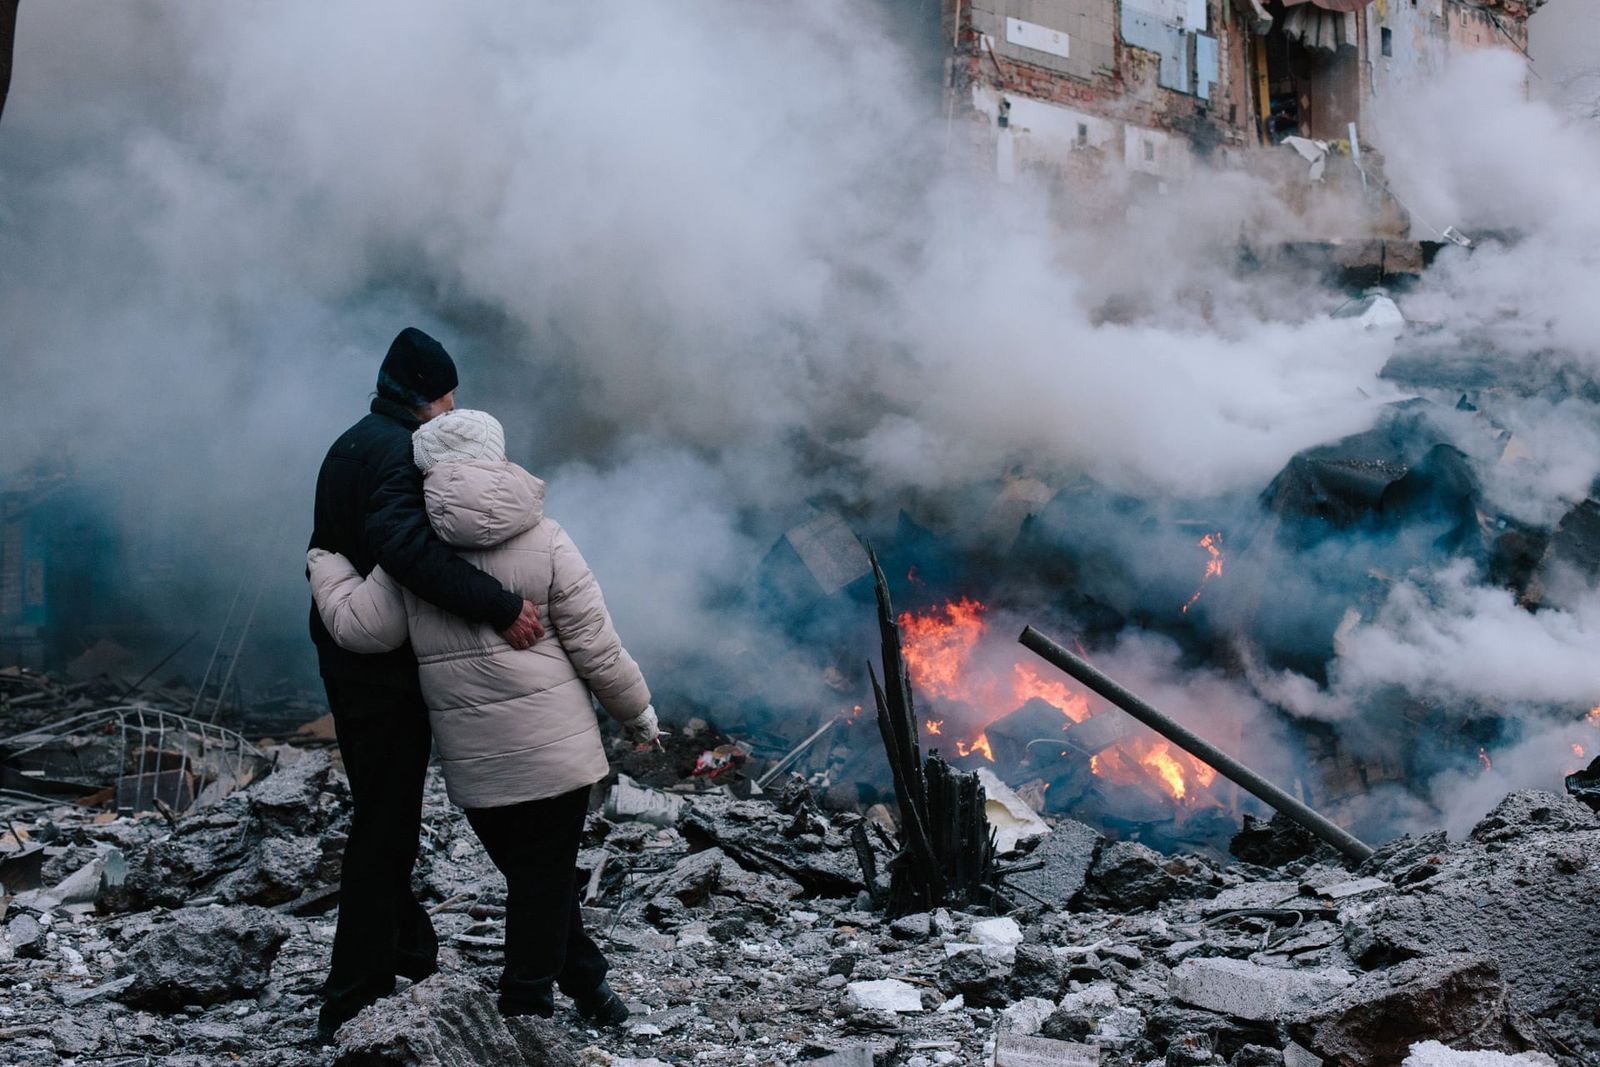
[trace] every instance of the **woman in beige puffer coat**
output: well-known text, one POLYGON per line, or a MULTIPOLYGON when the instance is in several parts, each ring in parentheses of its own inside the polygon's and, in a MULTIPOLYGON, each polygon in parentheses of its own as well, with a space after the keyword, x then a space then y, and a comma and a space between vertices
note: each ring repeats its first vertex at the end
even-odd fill
POLYGON ((574 866, 590 787, 609 772, 592 698, 642 744, 654 740, 658 727, 645 680, 618 637, 593 574, 564 528, 543 514, 544 483, 505 458, 501 425, 485 412, 447 412, 415 431, 414 456, 423 470, 427 514, 440 537, 509 590, 546 608, 546 635, 527 651, 512 650, 492 628, 452 616, 404 590, 380 568, 364 579, 344 557, 314 549, 308 554, 309 576, 319 613, 338 645, 354 652, 380 652, 412 642, 449 797, 466 810, 470 822, 508 881, 506 963, 501 982, 501 1009, 508 1014, 552 1014, 554 982, 577 1001, 581 1015, 601 1022, 620 1022, 627 1010, 604 983, 606 960, 581 927, 574 866))

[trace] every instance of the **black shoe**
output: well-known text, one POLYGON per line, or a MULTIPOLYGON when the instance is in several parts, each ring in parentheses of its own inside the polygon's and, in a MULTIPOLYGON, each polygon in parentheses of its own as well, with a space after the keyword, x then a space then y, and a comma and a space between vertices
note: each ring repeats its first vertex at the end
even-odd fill
POLYGON ((593 992, 584 997, 574 998, 579 1016, 585 1020, 597 1026, 616 1026, 626 1021, 630 1017, 630 1012, 626 1005, 611 989, 606 981, 602 980, 593 992))
POLYGON ((401 956, 396 959, 395 970, 397 976, 406 978, 414 982, 420 982, 434 975, 437 971, 437 957, 425 959, 401 956))
POLYGON ((505 1017, 532 1015, 547 1019, 553 1016, 555 1008, 553 989, 547 988, 542 991, 519 991, 513 994, 503 992, 499 995, 497 1006, 501 1015, 505 1017))
POLYGON ((317 1031, 319 1040, 324 1044, 333 1044, 338 1029, 346 1022, 358 1015, 363 1009, 381 998, 375 994, 365 998, 335 1001, 325 1001, 319 1012, 317 1031))

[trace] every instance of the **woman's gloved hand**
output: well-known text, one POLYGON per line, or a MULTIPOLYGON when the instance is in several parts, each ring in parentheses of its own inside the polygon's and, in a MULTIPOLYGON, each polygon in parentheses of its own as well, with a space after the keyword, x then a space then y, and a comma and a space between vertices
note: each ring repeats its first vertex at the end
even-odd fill
POLYGON ((653 705, 647 705, 643 712, 636 718, 624 724, 624 729, 631 742, 637 745, 649 745, 655 742, 659 734, 659 722, 653 705))

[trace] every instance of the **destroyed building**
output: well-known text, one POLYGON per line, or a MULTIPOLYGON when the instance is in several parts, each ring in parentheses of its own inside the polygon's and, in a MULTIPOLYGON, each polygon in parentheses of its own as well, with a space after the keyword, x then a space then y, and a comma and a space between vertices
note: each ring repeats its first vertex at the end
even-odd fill
MULTIPOLYGON (((1511 48, 1526 54, 1529 18, 1540 0, 944 0, 943 25, 953 47, 948 66, 948 113, 973 153, 1004 184, 1027 174, 1061 186, 1100 209, 1116 201, 1117 175, 1131 175, 1135 187, 1162 188, 1187 177, 1200 162, 1257 169, 1289 139, 1310 163, 1312 180, 1366 184, 1362 171, 1380 174, 1382 145, 1371 137, 1371 115, 1378 100, 1415 92, 1457 55, 1474 49, 1511 48)), ((1375 236, 1442 238, 1406 218, 1403 208, 1378 198, 1336 233, 1321 219, 1307 238, 1375 236)))
MULTIPOLYGON (((864 22, 758 46, 762 19, 805 21, 808 7, 678 9, 625 50, 582 42, 619 21, 551 8, 531 26, 412 11, 392 41, 408 92, 437 52, 474 57, 421 87, 440 104, 486 71, 508 93, 439 108, 450 142, 442 171, 404 188, 427 217, 419 230, 387 216, 353 242, 345 220, 398 211, 363 167, 373 115, 330 92, 253 166, 260 124, 305 100, 299 81, 320 54, 342 77, 376 40, 370 19, 280 53, 275 8, 237 35, 225 16, 172 4, 169 42, 202 42, 204 78, 184 82, 188 52, 163 50, 111 84, 182 82, 185 111, 161 134, 95 100, 144 139, 126 154, 174 192, 141 246, 163 291, 198 310, 168 336, 155 314, 104 315, 229 398, 215 431, 255 460, 129 469, 129 484, 200 482, 217 525, 181 530, 165 510, 116 507, 111 490, 43 476, 0 484, 0 1066, 557 1064, 557 1067, 1570 1067, 1600 1060, 1600 692, 1591 692, 1589 597, 1600 577, 1591 339, 1552 329, 1547 307, 1470 286, 1571 267, 1514 227, 1478 243, 1424 230, 1382 187, 1384 145, 1366 135, 1376 103, 1416 91, 1454 55, 1523 45, 1532 4, 1456 0, 945 0, 938 53, 950 59, 933 140, 952 172, 976 159, 978 190, 958 203, 985 224, 973 245, 929 235, 948 217, 830 229, 893 165, 820 179, 808 168, 884 116, 864 92, 883 64, 864 22), (371 383, 365 329, 422 308, 471 346, 464 388, 505 406, 516 452, 551 476, 552 506, 597 536, 596 569, 635 639, 669 730, 663 749, 634 752, 607 724, 612 771, 592 793, 579 867, 586 918, 633 1013, 625 1029, 591 1031, 563 1003, 553 1022, 500 1017, 491 992, 505 934, 506 890, 434 768, 429 773, 415 889, 443 940, 441 973, 386 996, 323 1043, 316 1019, 351 803, 329 715, 306 666, 299 526, 306 489, 286 440, 350 415, 371 383), (1165 203, 1164 228, 1185 226, 1184 177, 1233 169, 1282 177, 1291 206, 1329 192, 1359 206, 1275 239, 1335 242, 1346 272, 1261 285, 1229 233, 1153 299, 1074 287, 1108 249, 1055 217, 1020 234, 970 207, 992 197, 1033 209, 1011 181, 1070 190, 1070 210, 1165 203), (608 64, 619 88, 573 107, 528 70, 563 76, 608 64), (316 254, 240 286, 231 237, 250 236, 251 268, 279 263, 272 232, 316 254), (677 79, 730 73, 673 111, 623 112, 677 79), (287 172, 321 175, 312 204, 255 216, 287 172), (1043 632, 1169 722, 1039 654, 1043 632), (849 76, 801 78, 777 60, 849 54, 849 76), (1210 403, 1245 431, 1232 439, 1181 416, 1210 403), (1374 648, 1399 669, 1364 687, 1352 665, 1374 648), (784 112, 792 82, 834 107, 784 112), (1059 277, 1029 241, 1076 259, 1059 277), (271 543, 258 553, 228 539, 248 526, 271 543), (672 34, 677 23, 701 25, 710 48, 672 34), (642 187, 608 185, 607 171, 646 175, 642 187), (1054 422, 1089 425, 1083 439, 1050 435, 1054 422)), ((0 135, 0 175, 30 188, 11 128, 42 160, 38 97, 14 90, 0 135)), ((402 117, 421 141, 442 137, 431 106, 402 117)), ((885 128, 869 129, 862 154, 881 164, 885 128)))

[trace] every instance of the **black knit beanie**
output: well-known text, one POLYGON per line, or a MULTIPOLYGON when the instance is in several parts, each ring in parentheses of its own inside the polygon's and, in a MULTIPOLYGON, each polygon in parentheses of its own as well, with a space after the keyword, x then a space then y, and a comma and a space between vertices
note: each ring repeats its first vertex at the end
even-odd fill
POLYGON ((454 390, 459 385, 455 364, 445 349, 436 339, 414 327, 406 327, 394 339, 379 370, 377 391, 380 396, 412 408, 424 406, 454 390))

